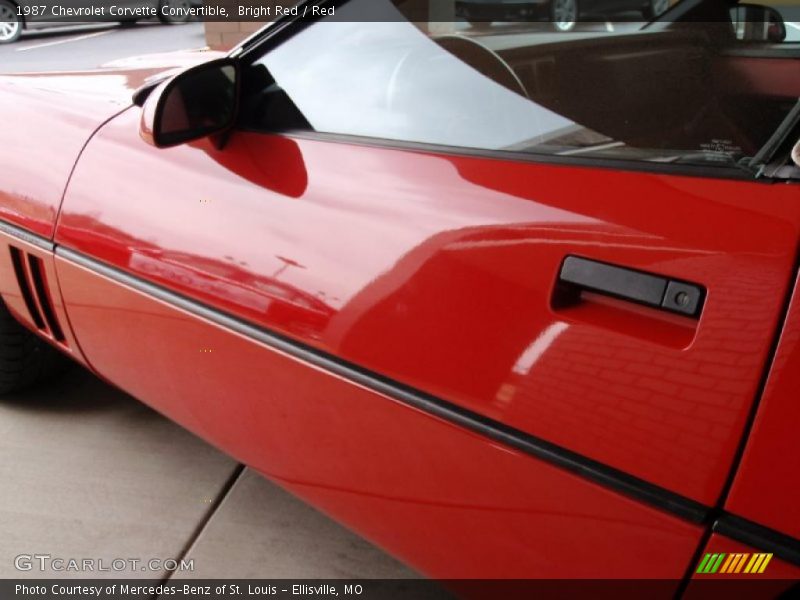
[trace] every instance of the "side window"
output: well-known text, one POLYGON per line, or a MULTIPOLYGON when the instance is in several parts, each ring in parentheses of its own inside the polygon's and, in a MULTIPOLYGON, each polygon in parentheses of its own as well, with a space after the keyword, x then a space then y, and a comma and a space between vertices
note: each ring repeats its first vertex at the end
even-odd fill
POLYGON ((391 0, 352 0, 336 7, 336 14, 310 25, 254 61, 245 75, 244 127, 265 131, 303 129, 325 133, 456 147, 525 153, 724 166, 734 166, 744 158, 756 155, 791 109, 797 98, 784 97, 772 89, 747 88, 746 75, 717 62, 719 47, 698 27, 654 32, 632 28, 611 34, 604 32, 553 34, 534 23, 516 23, 513 28, 471 28, 465 23, 450 23, 450 31, 442 34, 442 23, 431 24, 408 21, 391 0))
MULTIPOLYGON (((307 28, 267 54, 258 61, 287 94, 313 130, 321 132, 464 147, 493 149, 541 143, 574 126, 573 122, 529 100, 519 79, 498 56, 477 43, 470 41, 466 52, 474 54, 480 71, 446 51, 407 20, 386 0, 356 0, 337 9, 337 19, 323 21, 307 28), (362 22, 364 2, 384 5, 392 21, 362 22)), ((262 117, 270 118, 266 110, 261 110, 262 117)))

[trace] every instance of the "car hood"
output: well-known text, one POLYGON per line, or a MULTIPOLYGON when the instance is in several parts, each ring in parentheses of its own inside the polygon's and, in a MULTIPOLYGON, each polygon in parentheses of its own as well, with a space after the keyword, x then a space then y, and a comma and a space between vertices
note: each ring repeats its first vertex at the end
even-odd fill
POLYGON ((0 219, 22 226, 46 237, 52 236, 57 210, 70 173, 82 149, 92 134, 108 120, 132 105, 133 92, 152 78, 163 78, 176 71, 222 56, 219 52, 197 51, 153 55, 128 59, 88 71, 0 75, 0 112, 3 116, 3 142, 0 146, 0 163, 4 168, 4 174, 0 181, 0 219))
POLYGON ((107 63, 95 69, 80 71, 40 72, 0 75, 0 91, 29 98, 50 98, 56 102, 50 110, 68 110, 71 115, 82 114, 89 116, 90 120, 102 122, 123 108, 130 105, 133 92, 150 81, 163 79, 186 68, 224 56, 221 52, 205 50, 186 51, 141 55, 107 63))

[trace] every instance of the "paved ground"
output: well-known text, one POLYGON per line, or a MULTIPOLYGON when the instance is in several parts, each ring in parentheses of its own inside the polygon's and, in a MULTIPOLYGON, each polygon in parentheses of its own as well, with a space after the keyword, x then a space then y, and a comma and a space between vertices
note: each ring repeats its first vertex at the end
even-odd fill
POLYGON ((79 26, 35 31, 26 34, 16 43, 0 45, 0 73, 59 70, 77 70, 93 68, 111 61, 136 55, 177 50, 200 48, 206 46, 202 23, 191 23, 169 26, 154 22, 144 22, 125 29, 116 24, 79 26))
MULTIPOLYGON (((46 388, 0 400, 0 578, 62 576, 64 572, 17 571, 14 559, 20 555, 46 554, 53 558, 102 559, 107 567, 116 558, 194 558, 194 571, 181 573, 181 577, 212 578, 406 578, 417 575, 376 548, 123 393, 107 385, 77 367, 66 378, 46 388)), ((150 573, 139 568, 121 573, 68 573, 69 577, 121 576, 158 579, 168 574, 162 568, 150 573)))

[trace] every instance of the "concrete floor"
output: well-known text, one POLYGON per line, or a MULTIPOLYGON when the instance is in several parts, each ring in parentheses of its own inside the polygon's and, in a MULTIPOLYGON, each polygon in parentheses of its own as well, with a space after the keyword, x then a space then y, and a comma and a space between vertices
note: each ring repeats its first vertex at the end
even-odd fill
POLYGON ((117 60, 145 54, 202 48, 206 46, 203 23, 189 23, 177 26, 165 26, 155 22, 143 22, 133 27, 122 28, 116 24, 96 24, 25 32, 18 42, 0 45, 0 73, 8 73, 79 70, 95 68, 117 60))
POLYGON ((122 392, 76 367, 60 380, 47 387, 0 400, 0 578, 39 577, 90 577, 164 578, 167 570, 142 571, 140 566, 120 572, 68 572, 38 569, 38 558, 29 572, 15 568, 15 556, 37 554, 66 559, 102 559, 107 569, 114 559, 193 558, 194 571, 175 574, 182 578, 410 578, 418 575, 381 551, 122 392))

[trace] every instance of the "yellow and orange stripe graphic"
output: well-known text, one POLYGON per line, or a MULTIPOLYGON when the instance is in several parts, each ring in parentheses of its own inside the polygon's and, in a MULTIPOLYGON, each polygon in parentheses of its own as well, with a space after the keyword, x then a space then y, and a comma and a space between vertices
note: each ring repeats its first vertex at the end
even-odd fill
POLYGON ((764 573, 773 556, 773 553, 706 553, 698 566, 696 573, 701 574, 760 574, 764 573))

